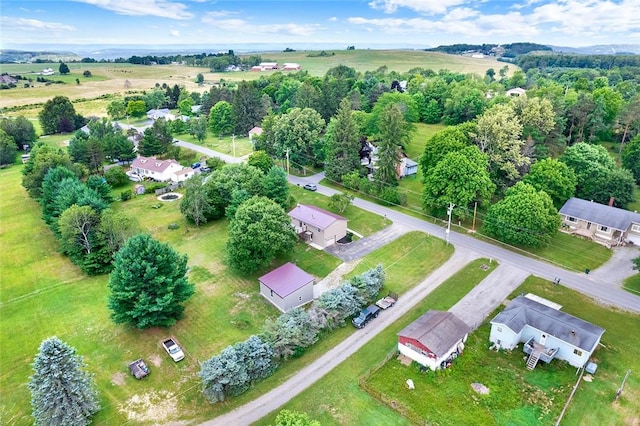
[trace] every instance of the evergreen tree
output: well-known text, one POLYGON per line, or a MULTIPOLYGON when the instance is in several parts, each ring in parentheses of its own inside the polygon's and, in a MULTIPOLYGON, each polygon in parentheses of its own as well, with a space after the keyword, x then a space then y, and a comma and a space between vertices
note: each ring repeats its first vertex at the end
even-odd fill
POLYGON ((360 165, 360 158, 359 153, 361 146, 357 127, 355 121, 352 116, 351 102, 346 98, 341 101, 340 107, 336 115, 331 121, 328 127, 327 134, 327 161, 325 167, 326 176, 332 180, 340 182, 342 176, 358 169, 360 165))
POLYGON ((31 402, 33 409, 33 416, 37 425, 67 425, 72 426, 91 424, 91 416, 100 409, 98 398, 91 375, 85 370, 86 366, 81 356, 76 355, 76 350, 61 340, 54 336, 42 342, 33 364, 34 373, 31 377, 28 386, 31 392, 31 402))
POLYGON ((182 316, 184 309, 183 303, 193 295, 194 287, 186 279, 187 265, 187 256, 178 254, 167 244, 159 242, 148 235, 141 234, 130 238, 115 256, 114 267, 109 280, 110 295, 108 304, 112 312, 111 318, 117 323, 128 323, 138 328, 145 328, 157 326, 167 327, 176 323, 182 316))
POLYGON ((389 104, 380 116, 380 121, 378 125, 380 130, 380 139, 378 143, 378 156, 377 169, 375 173, 375 180, 381 185, 397 185, 398 183, 396 167, 400 160, 400 154, 401 138, 403 133, 404 121, 402 114, 398 107, 394 104, 389 104))
POLYGON ((260 124, 265 114, 265 111, 262 105, 259 91, 252 82, 241 81, 238 85, 237 90, 233 99, 232 108, 236 134, 246 135, 254 127, 260 124))

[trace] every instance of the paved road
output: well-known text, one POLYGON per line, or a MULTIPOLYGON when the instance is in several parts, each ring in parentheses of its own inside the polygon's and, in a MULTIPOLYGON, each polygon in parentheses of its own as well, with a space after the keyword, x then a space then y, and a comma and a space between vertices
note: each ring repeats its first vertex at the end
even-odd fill
POLYGON ((358 240, 349 244, 335 244, 325 248, 325 251, 337 257, 346 262, 349 262, 361 258, 375 250, 393 241, 411 230, 407 227, 400 224, 394 223, 371 235, 358 240))
MULTIPOLYGON (((277 409, 319 379, 369 341, 378 333, 404 314, 471 259, 481 256, 498 260, 501 265, 451 310, 463 316, 472 327, 478 324, 529 274, 550 280, 560 277, 561 284, 590 296, 601 303, 640 313, 640 297, 623 291, 618 285, 595 275, 572 272, 544 261, 513 252, 453 231, 449 235, 449 241, 457 248, 452 258, 410 291, 403 295, 402 302, 348 340, 339 344, 313 363, 302 370, 289 380, 261 397, 227 414, 204 423, 205 425, 250 424, 277 409)), ((419 230, 444 239, 446 230, 443 224, 430 223, 364 200, 355 198, 354 205, 376 214, 383 215, 394 222, 415 230, 419 230)), ((292 184, 318 183, 324 175, 320 174, 304 178, 289 176, 292 184)), ((318 184, 318 192, 329 196, 339 191, 318 184)), ((192 144, 194 150, 208 154, 200 147, 192 144)))
POLYGON ((348 339, 340 343, 326 353, 311 364, 297 373, 293 377, 274 389, 252 401, 226 414, 201 424, 208 426, 221 425, 248 425, 260 419, 283 405, 295 396, 303 391, 321 378, 371 340, 379 333, 405 314, 454 273, 479 255, 471 250, 462 249, 455 252, 453 256, 418 285, 403 295, 393 308, 383 312, 376 320, 371 322, 363 329, 355 333, 348 339))

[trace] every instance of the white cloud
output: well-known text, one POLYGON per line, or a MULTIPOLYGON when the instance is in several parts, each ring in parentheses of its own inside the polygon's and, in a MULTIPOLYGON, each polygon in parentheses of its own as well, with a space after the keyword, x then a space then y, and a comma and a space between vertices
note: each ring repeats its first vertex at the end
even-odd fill
POLYGON ((369 6, 375 9, 382 10, 386 13, 392 13, 396 12, 398 8, 407 8, 420 13, 431 14, 444 14, 451 7, 466 3, 465 0, 372 0, 369 4, 369 6))
POLYGON ((73 0, 75 1, 89 4, 124 15, 139 16, 154 16, 173 19, 188 19, 193 17, 193 14, 187 11, 187 6, 182 3, 173 2, 168 0, 73 0))
POLYGON ((29 30, 53 30, 57 31, 61 30, 66 31, 74 31, 76 27, 56 22, 46 22, 34 19, 20 18, 15 18, 6 16, 2 16, 0 19, 0 23, 4 31, 29 30))
POLYGON ((216 19, 210 15, 208 15, 202 18, 202 21, 214 27, 227 31, 231 31, 236 33, 240 33, 244 36, 251 35, 258 36, 267 35, 276 34, 298 36, 306 37, 311 35, 321 28, 319 24, 298 24, 294 23, 278 24, 253 24, 246 20, 230 18, 228 19, 216 19))
POLYGON ((169 34, 173 37, 180 37, 180 31, 173 29, 172 28, 169 32, 169 34))
POLYGON ((225 18, 231 16, 238 15, 239 13, 240 12, 224 10, 219 10, 221 11, 212 11, 206 12, 204 16, 202 18, 202 22, 208 23, 215 22, 217 19, 221 18, 225 18))
POLYGON ((328 20, 331 22, 335 22, 339 19, 337 17, 333 16, 334 17, 330 17, 328 20))

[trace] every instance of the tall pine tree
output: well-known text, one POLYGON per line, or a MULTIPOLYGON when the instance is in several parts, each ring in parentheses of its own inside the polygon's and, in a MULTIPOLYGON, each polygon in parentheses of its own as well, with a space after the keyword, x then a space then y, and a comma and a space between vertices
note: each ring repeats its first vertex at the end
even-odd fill
POLYGON ((100 409, 98 398, 91 375, 85 370, 86 366, 81 356, 77 355, 75 349, 54 336, 42 342, 33 364, 34 373, 28 385, 32 396, 31 402, 33 409, 33 416, 37 425, 86 425, 91 423, 91 416, 100 409))
POLYGON ((183 303, 193 295, 194 287, 186 279, 187 265, 187 256, 178 254, 167 244, 159 242, 148 235, 141 234, 130 238, 115 256, 114 268, 110 276, 109 285, 111 292, 109 296, 109 307, 112 312, 111 318, 117 323, 128 323, 138 328, 145 328, 157 326, 167 327, 176 323, 182 316, 184 309, 183 303))
POLYGON ((351 102, 346 98, 341 101, 340 107, 336 115, 331 121, 328 127, 327 134, 327 151, 325 171, 328 178, 332 180, 340 182, 343 175, 347 174, 354 170, 357 170, 360 165, 360 155, 359 157, 360 146, 358 130, 355 121, 352 116, 351 102))

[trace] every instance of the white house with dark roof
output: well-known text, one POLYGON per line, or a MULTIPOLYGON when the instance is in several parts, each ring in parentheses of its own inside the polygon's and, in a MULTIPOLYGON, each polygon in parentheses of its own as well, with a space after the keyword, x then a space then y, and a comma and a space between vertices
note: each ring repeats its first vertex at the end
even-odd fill
POLYGON ((336 243, 337 241, 346 236, 348 220, 341 216, 318 207, 311 205, 299 204, 288 213, 291 219, 291 225, 299 236, 305 241, 322 249, 336 243))
POLYGON ((574 367, 580 368, 584 366, 598 346, 605 330, 586 321, 561 311, 560 306, 551 302, 547 303, 542 299, 534 295, 521 295, 512 300, 491 322, 490 340, 497 348, 510 350, 520 343, 524 343, 523 351, 529 355, 527 367, 533 371, 539 360, 549 363, 553 359, 565 360, 574 367))
POLYGON ((313 291, 314 277, 290 262, 289 262, 266 274, 259 278, 260 288, 260 294, 282 311, 286 312, 290 310, 303 305, 313 300, 313 291))
POLYGON ((422 365, 435 371, 439 368, 446 367, 449 361, 461 354, 464 349, 464 345, 471 328, 454 314, 449 312, 430 310, 400 331, 398 335, 398 348, 399 352, 422 365))
POLYGON ((526 90, 522 88, 518 87, 517 87, 506 91, 505 93, 506 95, 511 97, 516 96, 518 97, 526 94, 526 90))
POLYGON ((180 182, 186 180, 194 175, 195 171, 190 168, 186 168, 179 164, 176 160, 172 159, 161 160, 156 158, 139 156, 132 162, 130 171, 137 175, 158 181, 167 182, 165 181, 180 182))
POLYGON ((562 230, 569 233, 592 239, 597 242, 609 246, 616 246, 628 242, 640 246, 640 214, 622 209, 576 198, 570 198, 559 211, 562 218, 562 230))

